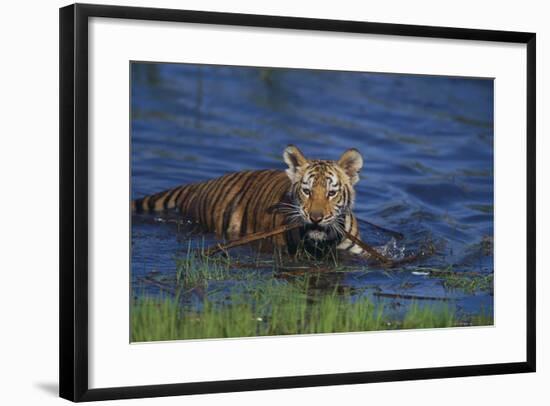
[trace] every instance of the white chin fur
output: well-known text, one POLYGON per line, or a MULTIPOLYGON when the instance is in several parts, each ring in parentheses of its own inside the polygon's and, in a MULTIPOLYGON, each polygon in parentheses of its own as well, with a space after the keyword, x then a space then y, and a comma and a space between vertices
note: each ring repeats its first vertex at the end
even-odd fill
POLYGON ((317 230, 309 230, 307 234, 308 238, 313 240, 322 241, 327 239, 327 233, 323 231, 317 230))

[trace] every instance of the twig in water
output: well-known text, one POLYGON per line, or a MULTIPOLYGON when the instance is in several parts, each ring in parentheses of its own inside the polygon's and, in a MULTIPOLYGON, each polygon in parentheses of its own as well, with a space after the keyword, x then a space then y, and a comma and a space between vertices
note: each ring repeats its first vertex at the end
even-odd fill
POLYGON ((355 236, 346 231, 346 235, 349 239, 362 248, 373 257, 380 262, 383 266, 390 267, 394 267, 403 265, 412 262, 416 261, 429 255, 434 253, 432 252, 426 253, 422 252, 415 254, 407 256, 403 258, 397 260, 393 260, 381 254, 377 250, 355 236))
MULTIPOLYGON (((273 230, 265 232, 260 232, 248 235, 240 239, 224 244, 217 244, 204 250, 203 255, 208 256, 212 255, 220 251, 226 251, 232 248, 250 243, 277 235, 301 227, 301 224, 290 224, 281 226, 273 230)), ((346 236, 353 242, 358 245, 383 265, 391 267, 396 265, 400 265, 409 262, 411 262, 424 256, 423 254, 414 255, 395 261, 381 254, 374 248, 369 245, 347 231, 346 236)))
POLYGON ((207 248, 204 252, 204 256, 209 256, 223 250, 224 251, 228 249, 247 244, 249 243, 267 238, 301 227, 301 224, 290 224, 281 226, 273 230, 266 232, 261 232, 255 233, 245 236, 241 239, 235 240, 226 244, 217 244, 214 246, 207 248))
MULTIPOLYGON (((166 284, 156 280, 148 276, 144 276, 146 277, 139 277, 138 280, 139 281, 145 284, 149 284, 149 285, 157 287, 158 289, 175 297, 178 293, 175 289, 171 287, 166 284)), ((180 292, 180 295, 185 295, 189 293, 190 293, 196 289, 194 286, 193 288, 189 289, 184 292, 180 292)))
POLYGON ((380 292, 374 292, 373 295, 379 297, 393 298, 397 299, 418 300, 423 300, 444 301, 448 301, 452 300, 451 298, 443 297, 425 296, 405 294, 399 294, 380 292))
POLYGON ((487 272, 485 273, 473 271, 455 271, 435 269, 430 268, 422 269, 422 268, 418 270, 421 270, 427 272, 431 275, 438 276, 446 276, 469 277, 484 277, 493 275, 493 272, 487 272))
POLYGON ((353 242, 358 245, 364 250, 381 263, 384 264, 389 265, 393 264, 393 261, 387 257, 381 254, 375 249, 355 236, 348 232, 346 232, 346 236, 353 242))
POLYGON ((175 293, 174 289, 167 285, 161 282, 147 276, 145 277, 140 277, 137 279, 143 283, 151 285, 156 287, 162 291, 163 291, 170 294, 171 295, 175 295, 175 293))

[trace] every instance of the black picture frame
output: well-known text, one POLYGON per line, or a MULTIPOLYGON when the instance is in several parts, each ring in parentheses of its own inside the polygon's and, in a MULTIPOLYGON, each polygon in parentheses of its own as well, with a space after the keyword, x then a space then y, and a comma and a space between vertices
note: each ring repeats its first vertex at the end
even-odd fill
POLYGON ((379 23, 243 14, 82 4, 74 4, 60 9, 60 259, 60 377, 60 396, 73 402, 241 391, 425 379, 534 372, 536 368, 536 228, 535 184, 536 60, 536 35, 532 33, 379 23), (412 369, 299 376, 284 376, 267 378, 90 389, 88 383, 88 134, 88 19, 92 17, 212 24, 239 26, 422 37, 526 44, 527 54, 527 197, 527 237, 526 280, 527 290, 526 359, 522 362, 412 369))

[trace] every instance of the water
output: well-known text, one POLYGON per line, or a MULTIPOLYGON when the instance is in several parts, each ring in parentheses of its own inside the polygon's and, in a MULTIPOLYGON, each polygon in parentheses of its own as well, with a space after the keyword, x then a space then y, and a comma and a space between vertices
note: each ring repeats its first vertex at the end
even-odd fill
MULTIPOLYGON (((493 312, 492 289, 467 291, 449 288, 442 279, 426 274, 425 269, 434 268, 485 274, 493 272, 492 242, 493 230, 493 80, 425 76, 170 64, 133 64, 131 96, 132 197, 136 198, 182 184, 195 182, 246 169, 286 168, 281 155, 286 144, 295 144, 310 158, 337 159, 344 150, 354 147, 360 150, 364 159, 361 180, 356 186, 357 195, 355 212, 358 217, 399 232, 406 238, 393 241, 391 235, 366 224, 362 225, 362 238, 395 258, 415 251, 428 244, 437 248, 434 256, 391 272, 374 268, 346 273, 339 282, 362 290, 363 294, 371 295, 375 292, 444 298, 451 298, 457 309, 466 313, 493 312)), ((192 246, 213 243, 212 236, 200 236, 179 232, 175 224, 160 221, 153 216, 134 216, 132 226, 132 279, 136 292, 144 289, 139 280, 152 272, 169 275, 175 272, 175 258, 187 248, 190 238, 192 246)), ((375 300, 408 303, 404 298, 380 298, 375 300)), ((148 292, 155 292, 155 287, 147 286, 148 292)))

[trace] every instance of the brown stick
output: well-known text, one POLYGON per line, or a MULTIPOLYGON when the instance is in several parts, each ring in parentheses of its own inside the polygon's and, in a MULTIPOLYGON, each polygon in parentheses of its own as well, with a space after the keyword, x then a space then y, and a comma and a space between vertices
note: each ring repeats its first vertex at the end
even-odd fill
POLYGON ((353 242, 358 245, 377 260, 382 263, 390 266, 393 262, 392 260, 379 253, 378 251, 369 245, 350 233, 346 231, 346 236, 353 242))
POLYGON ((204 255, 208 256, 223 250, 224 251, 228 249, 243 245, 259 240, 271 237, 294 229, 301 227, 301 224, 290 224, 281 226, 273 230, 266 232, 260 232, 247 235, 242 238, 238 240, 233 241, 223 245, 221 244, 217 244, 214 246, 208 248, 204 251, 204 255))
POLYGON ((174 289, 161 282, 157 281, 153 279, 148 276, 144 277, 139 277, 137 281, 154 286, 161 290, 166 292, 172 295, 176 295, 174 289))
MULTIPOLYGON (((209 256, 221 251, 225 251, 232 248, 270 237, 301 227, 301 224, 290 224, 281 226, 273 230, 266 232, 260 232, 248 235, 238 240, 233 241, 226 244, 217 244, 206 249, 203 254, 209 256)), ((346 231, 346 236, 353 242, 358 245, 382 264, 390 267, 395 265, 413 261, 419 258, 418 254, 395 262, 392 260, 381 254, 375 249, 355 236, 346 231)))
POLYGON ((453 300, 452 298, 442 297, 427 296, 423 296, 407 294, 392 293, 378 292, 374 292, 372 296, 391 298, 399 299, 416 300, 425 300, 444 301, 448 301, 453 300))
MULTIPOLYGON (((177 289, 174 289, 166 284, 155 280, 148 276, 144 276, 146 277, 139 277, 138 280, 139 281, 146 284, 157 287, 160 290, 170 294, 171 295, 175 297, 177 294, 177 289)), ((182 293, 181 294, 181 295, 185 295, 189 293, 190 293, 196 289, 195 287, 189 289, 182 293)))
POLYGON ((355 236, 346 231, 347 237, 366 251, 376 259, 383 265, 389 267, 394 267, 417 261, 418 260, 427 256, 434 253, 430 252, 429 254, 421 253, 410 255, 400 259, 393 260, 381 254, 375 249, 355 236))

